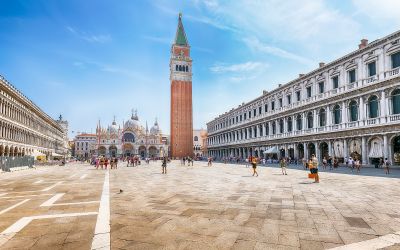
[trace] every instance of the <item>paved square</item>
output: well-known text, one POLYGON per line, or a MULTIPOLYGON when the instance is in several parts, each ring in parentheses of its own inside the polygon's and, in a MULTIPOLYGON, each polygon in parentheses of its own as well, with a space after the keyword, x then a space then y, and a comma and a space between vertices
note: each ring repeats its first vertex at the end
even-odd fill
POLYGON ((0 249, 107 249, 111 243, 111 249, 327 249, 346 245, 344 249, 398 249, 400 240, 400 207, 400 178, 394 178, 352 175, 340 173, 321 173, 321 183, 315 185, 304 170, 288 169, 288 176, 282 176, 279 168, 259 167, 259 177, 251 177, 251 169, 242 165, 216 164, 209 168, 205 162, 195 162, 193 167, 181 166, 179 162, 169 163, 167 175, 161 174, 160 162, 126 168, 123 162, 117 170, 96 170, 87 164, 71 164, 64 167, 49 167, 0 175, 0 249), (348 245, 357 242, 364 245, 348 245))

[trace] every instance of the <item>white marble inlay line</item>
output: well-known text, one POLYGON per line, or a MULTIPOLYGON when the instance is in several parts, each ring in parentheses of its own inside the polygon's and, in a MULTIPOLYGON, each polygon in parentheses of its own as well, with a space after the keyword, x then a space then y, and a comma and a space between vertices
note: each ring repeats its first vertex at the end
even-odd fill
POLYGON ((358 249, 367 250, 373 250, 380 249, 394 245, 400 243, 400 231, 392 234, 389 234, 381 236, 380 237, 368 240, 350 244, 338 247, 332 248, 330 249, 333 250, 360 250, 358 249))
POLYGON ((26 226, 33 220, 38 219, 46 219, 53 218, 72 217, 83 216, 92 215, 96 215, 99 213, 95 212, 88 212, 84 213, 78 213, 60 214, 40 215, 38 216, 24 217, 20 219, 1 233, 0 234, 0 247, 6 243, 16 234, 20 231, 26 226))
POLYGON ((107 170, 105 176, 102 194, 99 208, 99 212, 97 218, 95 230, 91 248, 93 250, 97 249, 106 250, 110 250, 110 202, 109 179, 109 170, 107 170))
POLYGON ((16 204, 14 204, 14 205, 2 210, 1 212, 0 210, 0 215, 5 213, 25 203, 29 201, 31 199, 26 199, 16 204))
POLYGON ((62 181, 60 181, 58 182, 53 185, 42 190, 43 191, 48 191, 61 184, 62 183, 64 182, 62 181))
POLYGON ((88 174, 84 174, 79 178, 81 179, 85 179, 88 174))
POLYGON ((80 202, 66 203, 62 203, 54 204, 54 203, 65 195, 65 193, 58 193, 52 197, 48 200, 41 204, 40 207, 57 206, 74 205, 89 204, 98 203, 101 201, 86 201, 80 202))
POLYGON ((38 184, 43 182, 43 180, 39 180, 35 182, 34 183, 34 184, 38 184))

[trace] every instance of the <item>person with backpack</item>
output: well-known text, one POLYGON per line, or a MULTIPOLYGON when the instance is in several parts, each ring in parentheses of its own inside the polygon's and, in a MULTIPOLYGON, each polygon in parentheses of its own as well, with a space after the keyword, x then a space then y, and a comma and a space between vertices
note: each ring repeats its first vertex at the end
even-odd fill
POLYGON ((162 161, 162 174, 167 174, 167 157, 164 157, 162 161))
POLYGON ((390 174, 390 165, 391 165, 390 161, 386 158, 385 157, 384 166, 385 170, 385 174, 390 174))
POLYGON ((251 160, 251 164, 253 169, 253 173, 252 177, 253 176, 256 174, 258 178, 258 173, 256 169, 257 167, 257 159, 256 157, 252 157, 251 160))
POLYGON ((285 159, 286 158, 282 158, 280 162, 281 172, 282 170, 282 175, 287 175, 286 169, 287 165, 287 163, 285 159))
POLYGON ((311 173, 315 175, 315 183, 319 183, 318 165, 318 160, 313 153, 311 160, 312 164, 311 163, 310 169, 311 173))

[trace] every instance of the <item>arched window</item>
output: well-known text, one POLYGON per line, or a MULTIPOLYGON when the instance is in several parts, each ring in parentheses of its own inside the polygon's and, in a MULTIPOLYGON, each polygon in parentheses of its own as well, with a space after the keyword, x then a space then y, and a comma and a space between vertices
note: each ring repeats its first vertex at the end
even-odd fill
POLYGON ((279 123, 279 127, 280 133, 283 133, 284 131, 284 124, 283 119, 280 119, 279 123))
POLYGON ((194 136, 194 141, 198 142, 196 141, 198 141, 198 136, 194 136))
POLYGON ((179 69, 177 64, 176 67, 176 71, 180 70, 179 69))
POLYGON ((400 114, 400 89, 398 89, 394 90, 391 94, 392 100, 392 114, 400 114))
POLYGON ((268 135, 269 135, 269 125, 270 124, 266 123, 266 130, 265 134, 268 135))
POLYGON ((357 102, 353 100, 354 101, 351 101, 349 105, 350 117, 350 121, 357 121, 358 119, 358 107, 357 102))
POLYGON ((334 109, 333 110, 334 120, 334 124, 340 124, 341 120, 341 109, 339 105, 335 105, 334 109))
POLYGON ((259 129, 260 133, 259 136, 263 136, 263 131, 264 133, 263 129, 263 126, 261 125, 259 125, 259 129))
POLYGON ((186 72, 189 72, 189 69, 187 65, 186 68, 186 72))
POLYGON ((326 113, 325 109, 321 109, 319 112, 319 126, 322 127, 326 126, 326 113))
POLYGON ((179 71, 182 71, 182 65, 179 65, 179 71))
POLYGON ((374 118, 378 117, 378 100, 377 96, 372 96, 368 99, 369 113, 369 118, 374 118))
POLYGON ((292 132, 293 122, 292 121, 292 117, 288 117, 287 124, 287 126, 288 132, 292 132))
POLYGON ((309 112, 307 115, 307 122, 308 128, 313 128, 313 116, 312 112, 309 112))
POLYGON ((298 116, 297 114, 296 123, 297 130, 302 130, 302 119, 300 113, 298 116))

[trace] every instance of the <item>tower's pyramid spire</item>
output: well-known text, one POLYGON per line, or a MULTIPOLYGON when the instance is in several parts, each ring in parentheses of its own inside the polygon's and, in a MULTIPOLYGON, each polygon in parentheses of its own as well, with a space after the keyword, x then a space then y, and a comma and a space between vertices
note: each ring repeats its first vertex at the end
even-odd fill
POLYGON ((189 45, 187 40, 186 36, 182 22, 182 13, 179 13, 178 24, 175 40, 174 44, 182 46, 187 46, 189 45))

